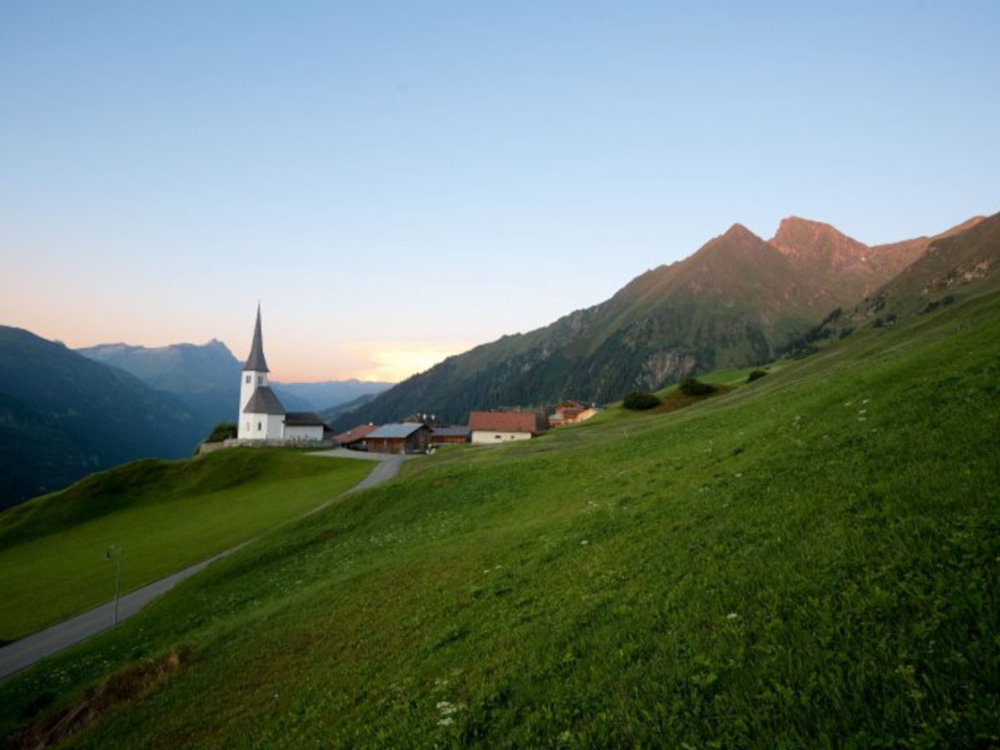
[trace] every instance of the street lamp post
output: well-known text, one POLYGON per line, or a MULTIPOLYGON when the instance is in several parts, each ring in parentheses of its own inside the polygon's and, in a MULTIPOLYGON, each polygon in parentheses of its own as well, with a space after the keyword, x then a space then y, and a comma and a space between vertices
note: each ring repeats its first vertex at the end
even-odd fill
POLYGON ((106 551, 106 560, 115 560, 115 593, 114 616, 113 624, 118 625, 119 603, 121 587, 121 562, 123 550, 120 546, 109 546, 106 551))

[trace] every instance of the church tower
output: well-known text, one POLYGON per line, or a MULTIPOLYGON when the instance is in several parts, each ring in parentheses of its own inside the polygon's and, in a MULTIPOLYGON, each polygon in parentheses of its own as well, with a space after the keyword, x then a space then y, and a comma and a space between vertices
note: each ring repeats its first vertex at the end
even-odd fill
POLYGON ((238 431, 238 438, 252 440, 281 439, 285 411, 269 386, 268 369, 263 350, 262 339, 260 306, 258 305, 256 321, 251 349, 241 373, 238 431))

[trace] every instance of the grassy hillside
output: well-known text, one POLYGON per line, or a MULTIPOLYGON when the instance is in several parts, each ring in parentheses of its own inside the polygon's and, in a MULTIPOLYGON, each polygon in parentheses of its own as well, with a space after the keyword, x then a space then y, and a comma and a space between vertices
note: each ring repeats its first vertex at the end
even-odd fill
POLYGON ((190 579, 121 628, 0 685, 0 727, 12 746, 35 746, 50 728, 70 732, 67 747, 640 747, 997 747, 1000 722, 1000 463, 995 452, 1000 416, 1000 297, 954 304, 894 329, 861 332, 766 377, 682 411, 601 419, 521 445, 448 451, 409 466, 401 481, 359 495, 279 530, 190 579))
POLYGON ((996 214, 975 223, 964 232, 935 238, 920 258, 866 299, 837 320, 827 321, 822 333, 832 335, 849 328, 890 325, 898 319, 928 313, 959 298, 989 293, 1000 289, 1000 214, 996 214))
POLYGON ((16 638, 114 597, 114 574, 104 555, 110 544, 123 547, 123 588, 131 590, 226 549, 303 512, 353 486, 371 469, 370 463, 311 457, 292 451, 247 449, 217 452, 196 460, 174 462, 145 460, 91 476, 64 491, 25 503, 0 515, 0 637, 4 641, 16 638))

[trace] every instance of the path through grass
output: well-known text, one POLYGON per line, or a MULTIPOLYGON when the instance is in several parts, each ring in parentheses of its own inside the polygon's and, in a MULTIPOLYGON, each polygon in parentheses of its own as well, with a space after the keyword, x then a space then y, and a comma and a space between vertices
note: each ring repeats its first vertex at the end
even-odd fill
POLYGON ((0 514, 0 640, 13 640, 114 597, 114 571, 104 554, 112 544, 122 548, 123 591, 132 590, 242 542, 337 495, 359 482, 374 466, 370 463, 308 456, 296 451, 245 449, 214 453, 194 461, 141 461, 89 478, 71 488, 0 514))

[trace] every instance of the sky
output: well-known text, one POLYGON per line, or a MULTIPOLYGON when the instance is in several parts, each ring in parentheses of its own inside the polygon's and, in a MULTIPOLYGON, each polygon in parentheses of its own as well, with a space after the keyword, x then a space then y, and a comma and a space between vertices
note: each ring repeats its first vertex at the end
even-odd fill
POLYGON ((684 258, 737 221, 767 239, 788 214, 824 221, 868 245, 937 233, 974 215, 1000 212, 1000 1, 859 2, 476 1, 220 1, 0 0, 0 321, 76 347, 115 342, 149 346, 222 340, 240 359, 248 353, 258 301, 262 307, 265 349, 273 378, 284 382, 341 379, 398 380, 475 345, 549 324, 566 313, 600 303, 644 270, 684 258))

